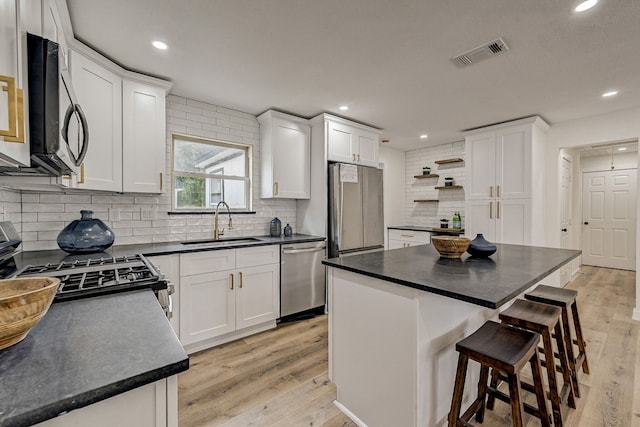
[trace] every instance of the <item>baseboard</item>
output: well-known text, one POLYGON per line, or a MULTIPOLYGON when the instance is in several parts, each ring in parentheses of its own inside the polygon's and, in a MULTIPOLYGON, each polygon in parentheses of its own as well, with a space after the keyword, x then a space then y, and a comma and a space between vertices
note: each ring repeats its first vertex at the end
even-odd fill
POLYGON ((349 418, 357 425, 360 427, 369 427, 365 423, 356 416, 343 405, 336 400, 333 402, 335 406, 349 418))

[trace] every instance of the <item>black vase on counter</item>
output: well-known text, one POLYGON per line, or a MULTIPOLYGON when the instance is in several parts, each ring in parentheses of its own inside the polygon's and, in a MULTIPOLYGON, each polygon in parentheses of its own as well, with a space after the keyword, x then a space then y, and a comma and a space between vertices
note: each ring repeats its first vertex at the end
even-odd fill
POLYGON ((87 210, 81 210, 81 219, 73 221, 59 233, 57 240, 58 246, 63 250, 71 254, 94 253, 103 251, 113 245, 115 237, 113 231, 99 219, 92 218, 93 211, 87 210))
POLYGON ((488 241, 484 238, 483 234, 477 234, 476 238, 472 240, 467 250, 467 251, 471 256, 481 258, 485 258, 495 253, 497 249, 496 245, 488 241))

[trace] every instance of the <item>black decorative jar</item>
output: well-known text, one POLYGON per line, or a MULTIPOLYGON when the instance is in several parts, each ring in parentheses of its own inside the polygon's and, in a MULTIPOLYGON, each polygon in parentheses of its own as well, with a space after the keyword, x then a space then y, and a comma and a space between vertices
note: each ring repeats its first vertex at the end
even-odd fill
POLYGON ((115 236, 112 230, 99 219, 92 219, 93 211, 87 210, 81 210, 81 219, 73 221, 59 233, 57 240, 58 246, 63 250, 71 254, 92 253, 101 252, 113 245, 115 236))
POLYGON ((486 240, 483 236, 483 234, 477 234, 476 238, 472 240, 468 248, 467 247, 467 251, 471 256, 481 258, 485 258, 495 253, 497 249, 496 245, 486 240))

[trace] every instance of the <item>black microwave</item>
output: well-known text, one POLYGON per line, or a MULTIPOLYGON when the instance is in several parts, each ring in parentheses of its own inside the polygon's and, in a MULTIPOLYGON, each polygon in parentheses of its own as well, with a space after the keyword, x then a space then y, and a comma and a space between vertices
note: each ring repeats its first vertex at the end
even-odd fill
POLYGON ((27 34, 29 122, 29 135, 31 168, 21 168, 22 172, 55 176, 75 174, 84 159, 88 148, 89 130, 85 115, 77 101, 71 85, 71 79, 66 66, 59 59, 59 46, 56 42, 31 34, 27 34), (63 117, 60 105, 68 105, 63 117), (70 126, 73 130, 72 135, 68 135, 70 126))

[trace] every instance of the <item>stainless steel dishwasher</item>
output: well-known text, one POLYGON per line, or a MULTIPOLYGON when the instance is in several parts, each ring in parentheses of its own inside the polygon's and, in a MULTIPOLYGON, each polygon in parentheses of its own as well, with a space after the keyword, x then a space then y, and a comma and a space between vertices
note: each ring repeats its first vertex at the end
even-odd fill
POLYGON ((326 245, 324 241, 311 242, 281 245, 281 319, 286 317, 290 318, 300 314, 311 314, 324 308, 326 298, 325 267, 321 262, 325 255, 326 245))

